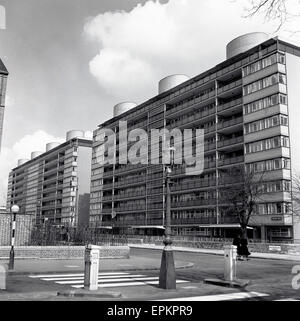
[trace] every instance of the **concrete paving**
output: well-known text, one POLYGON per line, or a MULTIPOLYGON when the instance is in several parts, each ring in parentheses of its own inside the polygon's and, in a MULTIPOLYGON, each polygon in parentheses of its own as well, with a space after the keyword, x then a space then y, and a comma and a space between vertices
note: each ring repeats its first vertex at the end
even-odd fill
MULTIPOLYGON (((15 259, 15 266, 14 271, 9 271, 9 274, 21 275, 22 274, 45 273, 69 272, 84 271, 84 259, 72 259, 68 260, 58 259, 15 259)), ((131 255, 129 259, 106 259, 100 260, 99 271, 105 272, 108 271, 125 271, 148 270, 160 270, 160 260, 157 258, 140 257, 131 255)), ((175 268, 180 269, 192 267, 192 263, 175 260, 175 268)), ((8 259, 0 260, 0 265, 8 265, 8 259)))

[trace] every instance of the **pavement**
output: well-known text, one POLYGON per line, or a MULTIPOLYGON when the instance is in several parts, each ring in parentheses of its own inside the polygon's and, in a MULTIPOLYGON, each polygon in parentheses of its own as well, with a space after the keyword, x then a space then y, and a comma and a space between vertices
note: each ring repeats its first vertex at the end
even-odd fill
MULTIPOLYGON (((84 260, 82 259, 15 259, 14 271, 9 271, 9 274, 14 275, 24 275, 38 273, 55 273, 78 272, 84 270, 84 260)), ((156 258, 139 257, 132 255, 127 259, 106 259, 100 260, 99 268, 99 272, 128 271, 136 271, 159 270, 161 261, 156 258)), ((175 261, 175 269, 181 269, 188 268, 193 266, 193 263, 180 261, 175 261)), ((8 259, 0 259, 0 264, 4 265, 8 265, 8 259)))
MULTIPOLYGON (((253 258, 270 259, 279 260, 296 261, 300 261, 300 255, 298 254, 290 254, 268 253, 258 253, 252 252, 250 257, 253 258)), ((173 246, 174 251, 181 252, 199 253, 217 255, 224 255, 224 250, 210 249, 202 249, 187 247, 183 247, 173 246)), ((164 246, 157 245, 153 244, 130 244, 128 245, 132 248, 147 249, 153 249, 162 250, 164 246)))
MULTIPOLYGON (((299 292, 292 289, 291 282, 293 277, 291 271, 295 261, 300 261, 300 257, 295 255, 287 255, 267 253, 252 253, 250 262, 238 262, 239 275, 243 279, 250 279, 251 283, 244 290, 223 287, 211 284, 207 284, 203 281, 208 278, 222 278, 224 271, 223 250, 201 249, 178 247, 173 247, 175 264, 178 283, 176 290, 165 290, 158 288, 157 281, 153 282, 154 279, 158 280, 161 260, 161 250, 164 246, 156 246, 152 244, 130 244, 131 250, 130 259, 109 259, 101 260, 99 267, 100 282, 112 282, 109 288, 101 288, 102 294, 110 293, 110 297, 75 296, 58 295, 59 292, 63 294, 74 289, 68 280, 72 273, 77 275, 73 278, 78 279, 79 274, 83 275, 84 267, 83 259, 56 260, 52 259, 16 259, 14 271, 9 271, 7 278, 7 291, 0 290, 0 301, 52 301, 95 300, 99 301, 134 300, 163 300, 181 298, 192 298, 191 300, 233 300, 240 298, 249 298, 265 300, 271 299, 272 292, 278 298, 299 297, 299 292)), ((0 264, 4 265, 8 263, 8 259, 0 260, 0 264)))

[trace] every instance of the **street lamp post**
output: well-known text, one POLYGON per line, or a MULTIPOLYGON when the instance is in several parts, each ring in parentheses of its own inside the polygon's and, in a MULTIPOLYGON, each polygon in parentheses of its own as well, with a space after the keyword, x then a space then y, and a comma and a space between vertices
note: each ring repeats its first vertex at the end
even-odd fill
POLYGON ((159 287, 163 289, 176 289, 176 276, 173 253, 171 235, 171 205, 170 182, 170 176, 172 171, 172 167, 174 160, 174 148, 171 148, 171 159, 170 166, 166 166, 165 169, 166 197, 165 228, 165 237, 163 242, 165 246, 163 250, 161 262, 159 282, 159 287))
POLYGON ((11 270, 15 269, 14 268, 14 251, 15 237, 16 219, 16 215, 19 211, 19 207, 18 205, 14 205, 11 207, 11 211, 13 214, 12 230, 11 239, 11 247, 9 261, 8 269, 11 270))

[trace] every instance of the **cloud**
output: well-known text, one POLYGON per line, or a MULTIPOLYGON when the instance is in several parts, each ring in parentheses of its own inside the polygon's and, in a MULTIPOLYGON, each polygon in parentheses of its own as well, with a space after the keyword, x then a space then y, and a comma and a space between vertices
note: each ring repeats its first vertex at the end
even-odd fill
POLYGON ((17 142, 11 147, 3 147, 0 154, 0 206, 6 206, 5 202, 7 190, 8 179, 8 175, 11 169, 17 166, 17 159, 30 159, 31 153, 33 151, 45 151, 45 145, 50 142, 57 142, 61 143, 64 142, 64 139, 53 136, 47 133, 42 130, 38 130, 32 134, 25 136, 17 142))
POLYGON ((89 66, 91 74, 96 78, 100 86, 106 90, 109 94, 121 100, 128 100, 139 101, 157 94, 157 82, 168 74, 181 73, 194 76, 224 60, 226 44, 235 37, 241 34, 254 31, 272 31, 271 27, 263 24, 263 19, 259 18, 247 19, 243 18, 246 0, 238 1, 222 1, 200 0, 171 0, 165 4, 158 1, 148 1, 143 5, 139 4, 129 12, 121 11, 104 13, 92 18, 85 24, 84 33, 89 40, 98 44, 99 52, 90 62, 89 66))

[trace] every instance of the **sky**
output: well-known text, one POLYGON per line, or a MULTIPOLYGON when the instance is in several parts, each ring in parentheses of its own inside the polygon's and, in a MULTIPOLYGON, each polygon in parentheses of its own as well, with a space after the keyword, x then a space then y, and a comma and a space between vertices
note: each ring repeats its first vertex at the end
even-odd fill
MULTIPOLYGON (((242 34, 255 31, 264 31, 273 35, 275 28, 273 24, 264 21, 263 16, 245 19, 247 0, 167 0, 161 1, 139 0, 0 0, 0 5, 6 9, 6 29, 0 29, 0 55, 10 74, 8 80, 2 149, 0 156, 0 205, 4 204, 9 169, 15 167, 19 158, 29 158, 32 150, 45 150, 45 144, 51 141, 63 141, 68 130, 77 129, 92 131, 102 122, 112 117, 114 105, 125 100, 141 103, 157 94, 159 80, 170 74, 182 73, 193 77, 225 60, 226 44, 234 38, 242 34)), ((285 37, 292 41, 296 36, 285 33, 285 37)))

